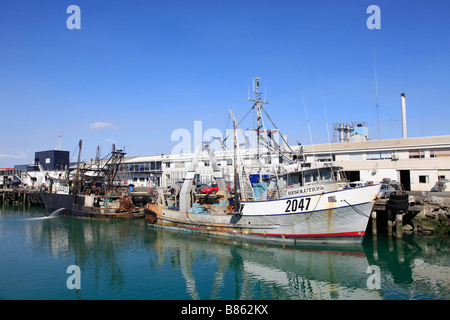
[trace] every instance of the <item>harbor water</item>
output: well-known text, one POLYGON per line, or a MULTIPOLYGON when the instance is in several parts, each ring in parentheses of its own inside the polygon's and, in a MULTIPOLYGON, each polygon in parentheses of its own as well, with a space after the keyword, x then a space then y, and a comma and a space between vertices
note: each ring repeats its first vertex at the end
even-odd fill
POLYGON ((95 220, 45 216, 43 207, 2 205, 0 216, 0 299, 21 300, 111 300, 115 299, 182 300, 291 300, 295 299, 320 300, 355 299, 388 300, 405 299, 450 300, 450 242, 448 236, 404 235, 402 240, 390 239, 381 234, 377 236, 367 235, 362 245, 342 246, 317 245, 289 246, 245 242, 196 234, 176 232, 148 227, 143 220, 95 220))

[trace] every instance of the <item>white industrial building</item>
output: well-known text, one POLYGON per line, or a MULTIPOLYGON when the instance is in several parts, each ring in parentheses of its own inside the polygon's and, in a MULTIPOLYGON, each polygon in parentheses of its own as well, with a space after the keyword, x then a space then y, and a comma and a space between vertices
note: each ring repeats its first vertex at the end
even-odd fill
MULTIPOLYGON (((300 154, 300 148, 307 162, 314 161, 332 161, 343 168, 349 180, 364 180, 368 182, 378 183, 385 179, 395 180, 401 183, 406 190, 421 191, 429 191, 439 179, 450 179, 450 136, 438 136, 434 137, 423 137, 380 140, 349 139, 344 142, 290 147, 300 154)), ((134 184, 138 186, 167 186, 183 179, 185 176, 193 157, 192 153, 160 155, 126 158, 121 167, 119 175, 123 183, 134 184)), ((233 177, 233 154, 225 151, 215 151, 218 165, 223 169, 226 180, 231 184, 233 177)), ((199 162, 197 180, 202 183, 213 183, 212 172, 208 156, 205 151, 199 162)), ((255 149, 242 150, 243 161, 248 165, 257 165, 255 149)), ((277 154, 271 157, 263 153, 263 162, 276 164, 279 160, 277 154)))
POLYGON ((314 149, 310 146, 303 146, 308 161, 332 161, 343 168, 350 180, 363 180, 376 183, 386 178, 400 182, 406 190, 421 191, 429 191, 439 179, 450 179, 450 136, 438 136, 434 137, 424 137, 381 140, 372 140, 356 142, 348 142, 314 145, 314 149))

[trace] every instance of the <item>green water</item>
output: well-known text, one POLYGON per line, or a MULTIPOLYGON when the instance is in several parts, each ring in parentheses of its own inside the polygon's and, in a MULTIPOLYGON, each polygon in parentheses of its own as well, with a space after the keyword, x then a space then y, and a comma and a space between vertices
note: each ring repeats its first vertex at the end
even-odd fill
POLYGON ((256 243, 248 243, 192 234, 180 233, 157 229, 146 226, 143 220, 102 221, 57 217, 45 217, 41 207, 2 206, 0 213, 0 299, 89 300, 93 299, 208 300, 226 300, 249 299, 254 300, 327 299, 450 299, 450 246, 448 237, 406 235, 403 240, 389 239, 381 234, 376 238, 367 235, 363 245, 334 247, 325 245, 286 247, 256 243), (71 278, 80 288, 69 288, 66 281, 76 273, 67 272, 68 266, 79 266, 78 279, 71 278))

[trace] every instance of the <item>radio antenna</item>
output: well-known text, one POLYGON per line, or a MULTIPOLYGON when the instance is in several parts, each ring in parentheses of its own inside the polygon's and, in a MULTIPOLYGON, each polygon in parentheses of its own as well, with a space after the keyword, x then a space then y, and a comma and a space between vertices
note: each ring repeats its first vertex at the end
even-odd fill
POLYGON ((307 123, 309 132, 310 138, 312 149, 313 157, 315 158, 314 144, 313 141, 310 127, 310 123, 309 120, 306 106, 302 90, 301 91, 301 95, 303 103, 306 116, 307 123))
POLYGON ((324 91, 322 89, 322 95, 324 108, 325 114, 326 123, 328 139, 329 150, 331 159, 332 162, 333 160, 332 153, 331 151, 331 147, 330 136, 328 123, 327 112, 325 101, 324 91))
POLYGON ((375 80, 376 98, 376 102, 377 120, 377 126, 378 136, 378 140, 380 140, 380 134, 379 117, 379 113, 378 96, 377 79, 376 62, 375 56, 375 52, 373 52, 374 62, 375 80))

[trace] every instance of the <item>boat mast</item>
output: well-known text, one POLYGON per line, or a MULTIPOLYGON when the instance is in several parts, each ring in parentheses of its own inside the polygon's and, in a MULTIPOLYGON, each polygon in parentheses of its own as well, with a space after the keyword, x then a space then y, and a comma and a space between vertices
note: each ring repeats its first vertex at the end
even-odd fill
POLYGON ((238 177, 237 166, 237 146, 236 127, 236 123, 237 122, 233 121, 234 141, 234 207, 233 211, 236 212, 238 212, 238 201, 237 182, 238 177))
POLYGON ((261 129, 263 128, 262 121, 261 104, 266 104, 269 102, 267 101, 263 101, 261 100, 261 96, 262 92, 259 91, 260 81, 260 77, 256 77, 252 80, 254 81, 253 86, 253 98, 248 100, 255 102, 255 103, 252 108, 256 107, 257 125, 257 130, 256 128, 257 136, 257 149, 258 169, 258 173, 260 174, 262 166, 261 159, 261 152, 260 141, 261 129))
POLYGON ((79 151, 78 155, 77 170, 76 180, 75 195, 78 195, 80 192, 81 184, 79 180, 80 176, 80 161, 82 145, 82 141, 80 138, 79 143, 79 151))

